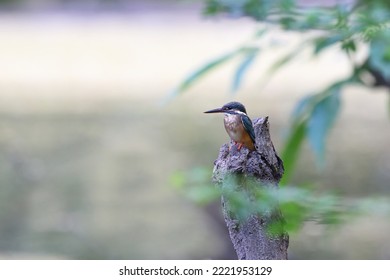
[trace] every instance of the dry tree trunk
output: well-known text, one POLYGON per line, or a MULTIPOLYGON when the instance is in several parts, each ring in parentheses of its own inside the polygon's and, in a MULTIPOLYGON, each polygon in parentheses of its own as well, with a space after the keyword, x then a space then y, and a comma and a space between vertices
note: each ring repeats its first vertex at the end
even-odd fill
MULTIPOLYGON (((219 155, 214 164, 213 177, 213 181, 221 188, 223 194, 226 187, 227 178, 234 178, 228 181, 235 186, 233 186, 235 192, 244 193, 248 194, 248 203, 256 203, 251 197, 250 185, 255 182, 256 188, 278 188, 278 183, 283 175, 283 164, 276 153, 270 137, 268 117, 264 118, 255 119, 253 123, 256 136, 256 141, 257 151, 250 152, 248 149, 243 148, 239 150, 233 145, 229 152, 229 145, 225 144, 221 147, 219 155)), ((271 223, 283 221, 280 211, 277 206, 266 211, 251 213, 243 219, 238 217, 231 207, 234 202, 225 194, 222 198, 223 214, 229 231, 230 237, 239 259, 257 260, 262 259, 287 259, 288 236, 284 231, 276 235, 272 235, 267 228, 271 223)))

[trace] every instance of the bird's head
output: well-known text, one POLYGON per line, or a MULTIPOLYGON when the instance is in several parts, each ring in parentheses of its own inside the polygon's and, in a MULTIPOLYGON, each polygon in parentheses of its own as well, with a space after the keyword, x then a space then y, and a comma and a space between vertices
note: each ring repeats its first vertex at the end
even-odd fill
POLYGON ((245 114, 246 116, 246 110, 243 104, 239 103, 240 102, 232 101, 234 102, 230 102, 224 105, 220 108, 213 109, 205 112, 203 113, 216 113, 235 114, 245 114))

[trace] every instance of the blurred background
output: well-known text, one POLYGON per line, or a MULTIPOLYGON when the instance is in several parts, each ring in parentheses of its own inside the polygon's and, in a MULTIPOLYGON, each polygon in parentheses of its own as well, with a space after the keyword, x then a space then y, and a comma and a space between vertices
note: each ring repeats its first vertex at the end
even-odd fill
MULTIPOLYGON (((201 15, 202 3, 195 1, 98 1, 33 0, 2 1, 0 11, 0 259, 232 259, 236 258, 221 216, 219 202, 203 207, 194 203, 173 188, 170 179, 173 173, 203 167, 211 171, 221 145, 229 140, 222 123, 222 116, 211 116, 201 113, 235 99, 245 104, 250 117, 270 116, 272 138, 278 152, 282 149, 291 113, 298 99, 312 91, 318 90, 349 70, 346 58, 333 48, 317 59, 307 55, 295 61, 268 80, 263 80, 265 69, 277 57, 303 39, 301 35, 274 31, 265 38, 278 47, 267 49, 249 74, 238 94, 232 97, 229 83, 233 69, 229 64, 207 76, 184 94, 163 105, 162 101, 189 73, 209 60, 232 50, 252 36, 256 23, 247 19, 205 18, 201 15)), ((316 168, 314 155, 305 142, 293 179, 296 184, 314 183, 319 190, 332 191, 352 200, 363 197, 390 197, 390 133, 386 91, 352 87, 342 92, 343 106, 339 118, 327 141, 326 164, 322 170, 316 168)), ((302 230, 290 236, 289 256, 293 259, 390 259, 390 216, 374 212, 370 215, 360 216, 332 230, 313 222, 307 222, 302 230)))

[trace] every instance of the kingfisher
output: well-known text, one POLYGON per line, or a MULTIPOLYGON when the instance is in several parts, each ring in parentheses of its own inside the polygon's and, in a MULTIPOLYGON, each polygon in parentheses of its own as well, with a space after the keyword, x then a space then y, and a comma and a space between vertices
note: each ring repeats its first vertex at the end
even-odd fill
POLYGON ((228 103, 224 105, 220 108, 218 108, 204 112, 205 113, 224 113, 224 125, 227 132, 231 139, 237 145, 238 143, 238 149, 239 151, 243 145, 251 151, 256 150, 255 145, 255 135, 251 119, 247 115, 244 105, 238 102, 234 101, 228 103))

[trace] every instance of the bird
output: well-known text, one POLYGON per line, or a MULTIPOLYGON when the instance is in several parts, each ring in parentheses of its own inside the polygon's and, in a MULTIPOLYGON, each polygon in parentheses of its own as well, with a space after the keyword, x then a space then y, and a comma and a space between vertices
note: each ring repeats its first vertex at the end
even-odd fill
POLYGON ((252 151, 256 150, 255 144, 256 144, 255 138, 255 134, 252 123, 251 119, 247 115, 245 106, 238 102, 234 101, 226 104, 219 108, 214 109, 203 112, 206 113, 224 113, 224 125, 227 132, 229 136, 234 143, 239 146, 237 148, 239 151, 243 146, 252 151))

